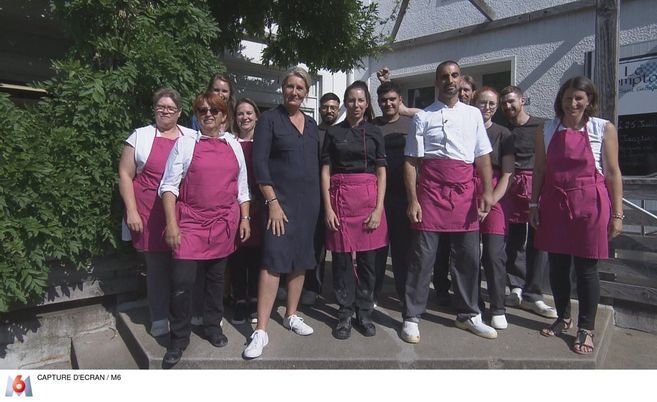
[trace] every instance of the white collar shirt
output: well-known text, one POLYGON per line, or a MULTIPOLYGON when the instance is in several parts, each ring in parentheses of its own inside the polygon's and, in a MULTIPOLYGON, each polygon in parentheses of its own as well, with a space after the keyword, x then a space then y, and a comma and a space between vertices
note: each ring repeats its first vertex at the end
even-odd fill
MULTIPOLYGON (((135 155, 136 173, 138 174, 142 172, 151 152, 154 138, 163 136, 160 133, 153 124, 136 129, 125 141, 125 143, 133 147, 135 151, 135 155)), ((179 136, 192 135, 196 134, 194 130, 178 125, 179 136)))
POLYGON ((458 102, 451 108, 437 100, 425 109, 417 113, 414 117, 405 147, 405 155, 411 157, 434 159, 440 158, 458 160, 468 163, 473 163, 476 158, 492 152, 492 147, 486 131, 481 113, 477 108, 458 102))

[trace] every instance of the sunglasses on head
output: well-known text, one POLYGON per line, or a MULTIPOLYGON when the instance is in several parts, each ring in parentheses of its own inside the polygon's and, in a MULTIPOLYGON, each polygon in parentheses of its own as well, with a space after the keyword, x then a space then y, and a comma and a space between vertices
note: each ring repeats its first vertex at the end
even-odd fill
POLYGON ((209 110, 212 115, 217 115, 221 110, 217 108, 200 107, 202 108, 197 108, 197 113, 203 115, 205 115, 209 110))

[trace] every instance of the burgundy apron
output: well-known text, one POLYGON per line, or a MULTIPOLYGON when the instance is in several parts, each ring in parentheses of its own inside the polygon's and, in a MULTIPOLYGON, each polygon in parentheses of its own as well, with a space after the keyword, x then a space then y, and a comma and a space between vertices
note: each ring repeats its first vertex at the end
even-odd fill
POLYGON ((340 225, 337 232, 326 228, 326 249, 335 252, 358 252, 378 249, 388 244, 388 232, 385 211, 382 212, 380 226, 373 230, 368 229, 364 222, 376 206, 377 196, 377 179, 375 175, 368 173, 353 173, 349 174, 336 174, 331 176, 329 193, 331 205, 339 220, 340 225))
POLYGON ((473 165, 460 160, 442 159, 426 159, 422 161, 419 180, 417 188, 417 197, 422 210, 422 222, 412 224, 412 228, 417 230, 437 232, 457 232, 476 231, 479 227, 476 199, 476 186, 473 175, 473 165))
POLYGON ((587 131, 578 131, 570 129, 565 129, 554 133, 547 150, 547 162, 544 182, 539 203, 539 225, 535 239, 535 247, 548 252, 571 255, 585 258, 600 259, 608 259, 608 238, 607 231, 611 210, 611 205, 604 177, 597 171, 587 131))
MULTIPOLYGON (((480 227, 479 229, 481 234, 487 234, 506 235, 508 232, 508 228, 506 222, 506 215, 502 203, 505 197, 503 197, 499 202, 492 206, 490 211, 484 220, 480 223, 480 227)), ((498 169, 493 169, 492 182, 492 187, 495 188, 501 176, 501 171, 498 169)), ((477 180, 477 194, 481 195, 483 192, 483 184, 481 180, 478 176, 475 176, 477 180)))
POLYGON ((262 241, 263 231, 261 225, 263 221, 261 215, 262 214, 261 203, 254 202, 257 193, 259 189, 255 181, 255 177, 253 169, 252 155, 253 151, 253 141, 240 141, 246 164, 249 189, 252 197, 252 201, 250 204, 250 227, 251 231, 249 239, 245 243, 240 243, 240 247, 252 247, 259 246, 262 241))
POLYGON ((164 237, 166 222, 161 198, 157 194, 158 188, 164 172, 167 160, 176 140, 157 136, 157 129, 155 129, 155 135, 149 156, 141 172, 134 177, 133 186, 137 210, 142 221, 143 229, 142 233, 131 231, 132 244, 135 249, 143 251, 169 251, 170 247, 166 243, 164 237))
POLYGON ((181 186, 179 199, 176 205, 181 238, 180 246, 172 252, 175 259, 206 260, 226 257, 235 251, 237 246, 240 212, 237 200, 238 191, 237 180, 239 166, 231 146, 222 138, 204 138, 196 143, 192 159, 181 186))
POLYGON ((509 188, 504 198, 503 206, 505 210, 506 217, 510 223, 529 223, 529 202, 531 198, 533 173, 533 169, 516 169, 513 174, 509 188))

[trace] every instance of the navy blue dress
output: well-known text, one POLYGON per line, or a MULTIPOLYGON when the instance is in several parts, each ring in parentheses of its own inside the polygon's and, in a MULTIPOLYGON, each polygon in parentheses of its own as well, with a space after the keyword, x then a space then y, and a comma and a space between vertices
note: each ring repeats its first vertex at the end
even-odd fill
POLYGON ((271 229, 266 231, 263 240, 263 267, 272 272, 281 273, 314 269, 316 264, 313 240, 320 207, 319 136, 318 126, 313 118, 305 116, 303 136, 291 122, 286 109, 281 105, 262 114, 256 124, 254 136, 253 160, 256 182, 260 185, 271 185, 282 208, 289 221, 285 226, 285 234, 279 237, 273 235, 271 229))

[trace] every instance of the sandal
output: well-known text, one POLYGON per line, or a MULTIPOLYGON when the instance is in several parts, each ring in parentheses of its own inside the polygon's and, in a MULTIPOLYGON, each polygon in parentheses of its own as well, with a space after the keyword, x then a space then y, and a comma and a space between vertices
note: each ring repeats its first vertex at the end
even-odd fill
POLYGON ((585 329, 579 329, 577 333, 576 339, 573 348, 573 352, 583 355, 587 355, 591 354, 594 350, 593 338, 594 336, 593 332, 585 329))
POLYGON ((572 319, 565 320, 560 318, 548 327, 544 328, 540 331, 541 335, 546 336, 544 337, 558 336, 565 332, 569 329, 573 327, 572 319))

